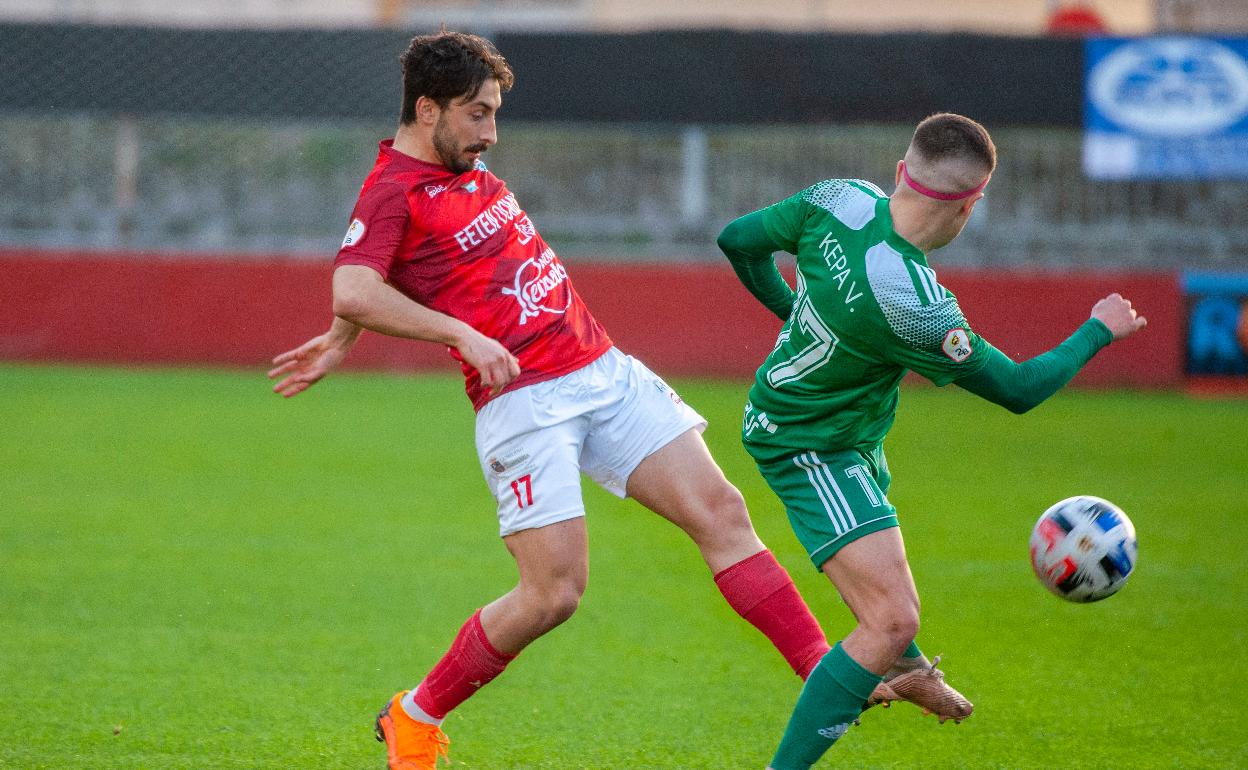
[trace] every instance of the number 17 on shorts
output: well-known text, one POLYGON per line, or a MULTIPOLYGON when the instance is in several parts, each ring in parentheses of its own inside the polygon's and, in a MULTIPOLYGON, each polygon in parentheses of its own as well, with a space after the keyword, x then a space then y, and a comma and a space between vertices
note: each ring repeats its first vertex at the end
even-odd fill
POLYGON ((898 525, 896 511, 859 453, 853 450, 836 452, 806 452, 774 461, 758 464, 762 475, 783 503, 795 533, 817 569, 845 545, 870 533, 898 525))
POLYGON ((531 474, 526 474, 511 482, 511 488, 515 496, 517 507, 522 509, 526 507, 534 505, 534 498, 531 474))

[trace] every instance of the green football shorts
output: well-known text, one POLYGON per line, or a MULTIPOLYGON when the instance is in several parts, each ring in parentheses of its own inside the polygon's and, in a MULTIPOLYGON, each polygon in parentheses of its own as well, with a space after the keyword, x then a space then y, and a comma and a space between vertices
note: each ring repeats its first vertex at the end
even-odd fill
POLYGON ((881 447, 867 453, 852 450, 833 452, 807 452, 758 465, 763 477, 784 504, 792 527, 817 569, 845 545, 868 534, 898 525, 896 510, 884 495, 892 480, 881 447))

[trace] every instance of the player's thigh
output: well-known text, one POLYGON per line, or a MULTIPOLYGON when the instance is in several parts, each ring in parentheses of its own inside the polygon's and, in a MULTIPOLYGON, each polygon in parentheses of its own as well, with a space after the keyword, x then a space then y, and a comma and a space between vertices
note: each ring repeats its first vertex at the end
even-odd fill
MULTIPOLYGON (((602 404, 594 412, 592 425, 581 455, 581 465, 584 473, 616 496, 623 497, 632 493, 631 476, 644 460, 692 430, 701 431, 706 427, 706 420, 683 401, 676 392, 642 363, 613 349, 605 355, 595 397, 602 404)), ((700 469, 715 465, 702 444, 703 452, 689 457, 689 462, 699 464, 700 469)))
POLYGON ((817 569, 848 545, 868 535, 899 526, 895 511, 859 453, 852 451, 821 453, 811 451, 758 465, 764 478, 783 503, 793 529, 817 569))
POLYGON ((729 523, 720 521, 720 514, 728 507, 739 513, 744 525, 749 525, 739 493, 728 481, 712 457, 699 431, 691 427, 684 433, 644 459, 627 479, 627 495, 687 531, 708 529, 729 523))
POLYGON ((502 396, 487 404, 477 415, 476 445, 483 475, 496 501, 501 535, 505 537, 522 531, 544 527, 584 515, 579 466, 579 457, 589 423, 588 418, 582 415, 555 422, 547 420, 536 421, 530 400, 542 395, 532 391, 539 386, 532 386, 502 396))
POLYGON ((520 587, 545 595, 557 595, 568 591, 579 598, 588 581, 588 541, 585 520, 582 516, 560 521, 540 527, 520 530, 504 537, 503 541, 518 565, 520 587))
POLYGON ((822 570, 836 588, 859 622, 868 626, 884 626, 909 619, 917 623, 919 604, 917 593, 906 556, 901 531, 897 526, 869 533, 846 544, 822 564, 822 570))

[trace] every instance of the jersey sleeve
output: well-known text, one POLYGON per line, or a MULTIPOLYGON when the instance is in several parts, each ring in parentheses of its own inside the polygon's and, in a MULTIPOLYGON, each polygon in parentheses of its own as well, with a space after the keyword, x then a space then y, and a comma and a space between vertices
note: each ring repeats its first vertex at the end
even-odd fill
POLYGON ((810 205, 806 198, 806 190, 760 210, 763 226, 770 239, 781 249, 792 254, 796 254, 805 224, 810 211, 810 205))
POLYGON ((794 293, 777 268, 773 253, 781 247, 771 239, 763 223, 763 211, 758 211, 736 219, 723 229, 716 243, 728 259, 739 279, 751 294, 782 320, 787 320, 792 308, 794 293))
POLYGON ((974 332, 964 315, 953 293, 938 282, 935 272, 925 264, 903 256, 884 242, 867 251, 865 257, 868 281, 884 320, 884 328, 876 339, 866 340, 882 359, 916 372, 941 386, 979 370, 987 362, 987 345, 974 332))
POLYGON ((1114 336, 1103 323, 1096 319, 1089 319, 1062 343, 1047 352, 1019 364, 983 340, 980 344, 986 351, 987 362, 978 372, 956 379, 959 386, 985 399, 1002 406, 1015 413, 1021 414, 1035 407, 1054 394, 1077 374, 1099 350, 1112 342, 1114 336))
POLYGON ((409 221, 410 211, 403 189, 397 184, 382 183, 369 186, 361 194, 354 209, 348 230, 334 263, 335 267, 346 264, 363 265, 374 269, 384 277, 388 276, 409 221))
POLYGON ((893 335, 883 346, 885 357, 892 362, 916 372, 940 386, 977 372, 987 363, 990 346, 976 334, 969 324, 952 293, 937 284, 934 289, 943 293, 936 302, 894 302, 881 301, 881 308, 893 335))

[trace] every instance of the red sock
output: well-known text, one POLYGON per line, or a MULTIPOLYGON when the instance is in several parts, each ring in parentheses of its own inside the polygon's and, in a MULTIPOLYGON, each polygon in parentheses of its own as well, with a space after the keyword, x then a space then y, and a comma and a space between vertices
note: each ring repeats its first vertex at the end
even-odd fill
POLYGON ((416 704, 430 716, 440 719, 486 684, 499 675, 516 656, 499 652, 491 644, 486 636, 480 620, 480 610, 477 610, 460 629, 449 650, 421 682, 414 697, 416 704))
POLYGON ((768 550, 764 550, 723 570, 714 577, 716 584, 734 610, 762 632, 768 638, 798 675, 805 680, 830 647, 819 625, 797 591, 789 575, 768 550))

